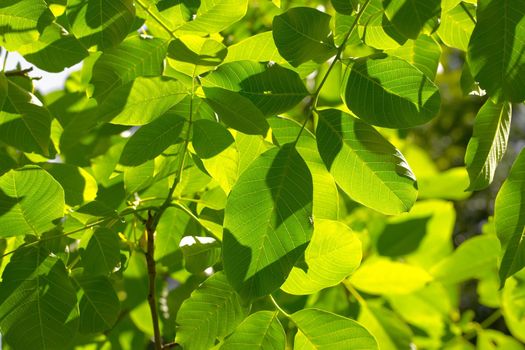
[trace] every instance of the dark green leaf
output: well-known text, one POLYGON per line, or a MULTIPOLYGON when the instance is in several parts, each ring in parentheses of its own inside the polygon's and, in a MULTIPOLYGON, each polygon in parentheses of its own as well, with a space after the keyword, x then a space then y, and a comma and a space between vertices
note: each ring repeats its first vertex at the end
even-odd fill
POLYGON ((254 103, 240 93, 220 88, 204 87, 206 101, 216 112, 220 120, 230 127, 247 134, 255 134, 265 135, 268 129, 268 124, 265 119, 263 114, 254 104, 254 103))
POLYGON ((113 270, 120 261, 119 243, 119 239, 116 233, 106 228, 101 228, 95 229, 95 231, 90 238, 87 246, 82 255, 82 261, 84 268, 86 274, 93 275, 107 275, 113 271, 113 270))
POLYGON ((383 5, 387 16, 395 27, 405 36, 412 39, 416 39, 423 28, 436 17, 440 15, 441 11, 441 0, 427 0, 423 1, 417 0, 383 0, 383 5))
POLYGON ((82 276, 73 276, 73 281, 82 289, 82 295, 79 302, 79 306, 80 316, 79 331, 83 333, 91 333, 100 332, 111 329, 117 320, 120 312, 120 302, 110 281, 107 277, 103 276, 88 277, 82 276))
POLYGON ((77 332, 78 322, 77 300, 75 291, 68 277, 67 272, 62 261, 42 248, 38 247, 32 247, 18 250, 11 259, 2 276, 2 282, 0 286, 0 329, 2 329, 2 341, 16 349, 30 349, 43 350, 68 348, 77 332))
POLYGON ((525 38, 525 0, 480 0, 477 6, 477 23, 472 34, 467 53, 467 57, 471 71, 482 88, 486 90, 490 96, 514 102, 520 102, 525 100, 525 51, 525 40, 516 38, 525 38))
POLYGON ((131 166, 136 166, 154 158, 160 154, 171 145, 177 143, 183 128, 185 120, 183 117, 176 115, 171 111, 167 111, 164 115, 141 127, 133 134, 124 147, 119 162, 124 165, 131 166))

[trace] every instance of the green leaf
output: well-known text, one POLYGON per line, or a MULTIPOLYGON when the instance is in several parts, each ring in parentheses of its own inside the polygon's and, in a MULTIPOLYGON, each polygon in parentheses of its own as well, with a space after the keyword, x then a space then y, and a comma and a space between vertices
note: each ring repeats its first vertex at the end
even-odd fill
MULTIPOLYGON (((400 33, 392 24, 384 13, 384 12, 381 0, 371 0, 365 9, 358 23, 358 34, 362 41, 367 45, 377 49, 394 49, 406 42, 407 38, 400 33)), ((353 19, 352 17, 346 16, 348 20, 353 19)))
POLYGON ((408 294, 424 287, 433 278, 425 270, 418 266, 412 265, 383 258, 376 258, 368 260, 353 274, 349 280, 350 283, 360 290, 370 294, 378 294, 397 295, 408 294))
POLYGON ((27 60, 40 68, 49 72, 59 72, 78 63, 90 54, 73 35, 64 34, 64 28, 54 23, 44 29, 38 41, 35 41, 21 47, 17 50, 27 60))
POLYGON ((331 0, 332 5, 337 12, 341 14, 348 15, 352 15, 354 11, 357 11, 359 7, 363 2, 362 0, 331 0))
POLYGON ((306 7, 296 7, 290 9, 283 14, 273 18, 273 38, 281 56, 287 60, 292 66, 296 67, 309 61, 313 61, 319 65, 337 53, 330 36, 331 32, 330 27, 330 17, 329 15, 315 9, 306 7))
POLYGON ((124 186, 127 193, 132 194, 143 190, 151 186, 154 182, 155 168, 155 164, 154 160, 150 160, 138 166, 130 167, 126 167, 124 170, 124 186))
POLYGON ((127 38, 119 45, 115 47, 104 51, 94 64, 91 82, 95 87, 94 96, 100 104, 107 95, 112 90, 118 87, 131 82, 137 77, 142 76, 157 76, 161 75, 163 61, 167 51, 168 43, 166 40, 155 38, 143 38, 138 35, 134 35, 127 38))
POLYGON ((461 282, 473 278, 480 278, 492 272, 496 269, 498 259, 500 252, 498 241, 495 236, 478 236, 468 240, 461 245, 448 257, 442 260, 430 270, 435 279, 445 284, 452 284, 461 282))
POLYGON ((239 175, 239 153, 237 146, 233 137, 228 130, 218 123, 210 120, 199 120, 194 123, 193 130, 193 145, 196 152, 210 176, 217 181, 227 195, 235 183, 239 175))
POLYGON ((525 150, 522 150, 515 161, 513 166, 507 179, 502 186, 496 198, 494 216, 497 234, 504 251, 499 273, 502 284, 505 279, 517 272, 525 266, 525 208, 524 204, 525 198, 525 150))
POLYGON ((186 270, 193 274, 197 274, 201 273, 208 268, 214 265, 221 257, 221 246, 220 242, 211 237, 186 236, 181 239, 180 245, 184 258, 186 270))
POLYGON ((0 226, 2 229, 0 236, 4 237, 33 234, 39 236, 43 233, 54 228, 60 218, 64 217, 64 191, 58 182, 50 175, 39 167, 32 165, 28 165, 22 168, 12 170, 0 177, 0 226))
POLYGON ((361 242, 353 232, 344 224, 336 221, 328 220, 315 220, 314 231, 312 239, 305 252, 305 259, 306 269, 299 267, 294 267, 281 289, 287 293, 297 295, 312 294, 329 287, 337 285, 355 270, 360 264, 362 255, 361 242))
POLYGON ((432 82, 435 78, 441 55, 441 47, 432 37, 425 35, 421 35, 415 40, 408 40, 405 44, 398 48, 384 51, 388 54, 403 59, 417 68, 426 75, 432 82))
POLYGON ((321 310, 315 309, 303 309, 293 314, 291 318, 298 328, 298 332, 295 338, 294 344, 294 348, 299 350, 314 349, 326 350, 339 348, 343 349, 370 350, 379 349, 375 338, 370 334, 368 330, 354 320, 321 310))
POLYGON ((120 309, 120 302, 116 293, 110 281, 107 277, 103 276, 88 277, 84 276, 76 276, 74 274, 72 279, 82 291, 82 295, 79 301, 79 309, 80 313, 79 324, 79 331, 82 333, 91 333, 102 332, 111 329, 119 317, 120 309))
POLYGON ((118 163, 128 166, 137 166, 160 155, 163 151, 173 144, 177 143, 185 122, 184 118, 173 113, 172 111, 168 111, 164 115, 141 127, 132 135, 124 147, 118 163))
POLYGON ((524 300, 525 302, 525 296, 523 292, 523 281, 512 278, 509 278, 503 289, 501 304, 502 312, 507 326, 513 336, 523 342, 525 342, 525 320, 522 315, 525 311, 524 300))
POLYGON ((159 117, 165 113, 172 107, 182 100, 188 93, 186 87, 181 83, 174 79, 163 77, 137 77, 134 81, 115 89, 104 99, 99 108, 99 117, 106 121, 110 121, 115 124, 130 125, 143 125, 148 123, 159 117))
POLYGON ((180 344, 185 348, 192 349, 210 349, 214 344, 216 338, 225 336, 233 331, 236 327, 246 317, 246 311, 241 304, 241 298, 229 284, 224 273, 218 272, 209 278, 191 294, 190 298, 185 301, 178 312, 176 321, 178 325, 175 341, 180 344))
POLYGON ((229 196, 225 210, 223 250, 224 269, 232 285, 243 294, 250 297, 256 297, 268 294, 279 288, 290 272, 295 262, 304 251, 313 231, 309 218, 312 213, 312 178, 307 166, 295 149, 289 144, 280 149, 272 149, 264 153, 258 158, 242 173, 229 196))
POLYGON ((74 206, 95 200, 97 194, 98 186, 96 181, 91 174, 82 168, 73 165, 56 163, 54 164, 49 164, 45 166, 47 172, 51 174, 60 184, 64 190, 66 204, 70 206, 74 206))
POLYGON ((67 13, 71 31, 82 43, 87 48, 96 45, 99 50, 109 48, 118 45, 127 35, 130 31, 135 18, 135 8, 133 4, 133 0, 68 0, 67 13))
POLYGON ((500 349, 511 350, 524 350, 525 346, 511 336, 508 336, 495 330, 487 329, 479 332, 477 340, 478 348, 480 350, 496 350, 500 349))
POLYGON ((506 151, 510 128, 512 112, 512 107, 510 103, 505 102, 497 104, 488 99, 476 116, 472 138, 470 140, 466 151, 465 158, 466 167, 468 171, 470 180, 470 184, 467 190, 470 191, 484 189, 492 183, 497 165, 503 157, 506 151))
POLYGON ((0 140, 8 144, 12 145, 25 152, 35 152, 40 154, 49 155, 51 126, 52 116, 35 95, 27 91, 10 80, 8 80, 8 95, 0 115, 0 140))
POLYGON ((261 110, 265 116, 272 116, 287 111, 299 103, 299 102, 309 94, 297 73, 281 67, 276 64, 270 65, 249 61, 238 61, 221 65, 218 69, 202 79, 202 85, 209 88, 214 87, 228 90, 238 92, 243 96, 247 98, 261 110))
POLYGON ((168 56, 167 63, 177 70, 191 77, 200 75, 211 70, 216 66, 220 64, 227 54, 227 48, 221 43, 210 38, 203 38, 193 35, 184 35, 175 40, 171 41, 168 50, 168 56))
POLYGON ((360 308, 358 322, 364 326, 376 339, 380 349, 386 350, 409 349, 414 336, 409 326, 395 313, 384 307, 367 302, 359 304, 360 308))
POLYGON ((38 40, 40 34, 47 25, 51 23, 53 17, 52 13, 48 10, 47 5, 44 0, 4 0, 0 6, 0 45, 9 51, 17 50, 20 46, 31 43, 38 40))
POLYGON ((268 125, 262 112, 254 104, 249 98, 245 97, 240 93, 220 88, 208 87, 203 88, 206 97, 205 101, 212 107, 217 114, 220 120, 230 127, 247 134, 254 135, 265 135, 268 129, 268 125))
POLYGON ((0 288, 0 328, 2 332, 2 340, 13 348, 22 349, 67 349, 77 332, 78 322, 77 300, 75 291, 68 277, 67 272, 61 260, 40 247, 33 247, 17 250, 3 273, 0 288))
POLYGON ((475 23, 472 16, 475 15, 475 11, 476 7, 474 5, 462 4, 466 6, 458 5, 443 12, 440 21, 440 25, 437 31, 438 36, 447 46, 460 49, 464 51, 467 51, 471 35, 475 25, 475 23))
POLYGON ((248 0, 202 0, 196 14, 193 19, 177 28, 177 31, 182 32, 197 32, 203 34, 220 32, 229 27, 229 26, 243 18, 246 13, 248 5, 248 0))
POLYGON ((263 350, 284 350, 286 345, 286 336, 283 327, 278 318, 278 313, 269 311, 258 311, 247 318, 237 327, 232 335, 225 340, 219 350, 243 350, 248 348, 254 350, 258 349, 263 350))
POLYGON ((398 58, 385 56, 381 56, 374 58, 357 59, 345 75, 342 96, 345 103, 352 112, 368 123, 379 126, 394 128, 408 128, 426 123, 439 113, 441 99, 437 86, 419 70, 407 62, 398 58))
POLYGON ((415 178, 406 161, 400 152, 385 139, 372 127, 340 111, 331 109, 320 111, 316 133, 319 152, 326 166, 338 184, 352 199, 384 214, 398 214, 409 210, 415 202, 417 195, 417 190, 415 178))
POLYGON ((405 36, 412 39, 416 39, 419 35, 422 29, 430 23, 432 26, 432 20, 441 14, 441 0, 427 0, 423 1, 415 0, 382 0, 386 15, 394 26, 405 36))
POLYGON ((120 254, 119 239, 116 233, 106 228, 101 227, 96 229, 90 238, 87 246, 85 250, 82 254, 82 262, 86 275, 107 275, 112 272, 115 267, 120 261, 120 254))
MULTIPOLYGON (((313 213, 312 218, 337 220, 339 216, 339 195, 337 185, 333 177, 326 168, 317 149, 317 145, 314 134, 307 130, 303 130, 295 147, 306 163, 312 175, 313 187, 313 213)), ((294 142, 301 129, 301 124, 293 120, 281 117, 269 119, 272 129, 272 135, 277 141, 281 145, 294 142)))
POLYGON ((281 65, 286 64, 287 61, 281 56, 274 42, 272 31, 267 31, 265 32, 259 33, 249 37, 235 44, 228 47, 227 55, 224 59, 224 63, 236 61, 247 60, 261 62, 267 62, 272 61, 281 65))
POLYGON ((522 102, 525 98, 525 57, 525 40, 516 39, 525 37, 525 0, 480 0, 477 7, 477 23, 472 34, 467 53, 467 58, 472 73, 481 86, 490 96, 513 102, 522 102))

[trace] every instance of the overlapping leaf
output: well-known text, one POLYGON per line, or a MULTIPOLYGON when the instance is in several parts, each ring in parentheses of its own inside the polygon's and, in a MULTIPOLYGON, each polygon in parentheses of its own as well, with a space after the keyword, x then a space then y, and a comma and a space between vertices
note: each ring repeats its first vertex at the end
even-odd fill
POLYGON ((120 260, 119 243, 119 238, 114 232, 109 229, 101 227, 95 230, 95 231, 90 238, 86 248, 82 255, 82 261, 86 275, 90 275, 94 276, 99 275, 108 275, 115 267, 120 260))
POLYGON ((417 192, 415 178, 403 155, 375 130, 370 126, 338 110, 325 110, 319 112, 319 120, 316 131, 319 152, 326 166, 340 187, 354 200, 376 210, 386 214, 397 214, 409 210, 416 200, 417 192))
POLYGON ((274 17, 273 22, 273 38, 281 56, 287 60, 292 66, 296 67, 309 61, 313 61, 319 64, 323 63, 330 57, 334 55, 336 51, 330 36, 330 16, 322 12, 315 9, 304 7, 295 7, 278 16, 274 17))
POLYGON ((500 103, 496 104, 490 100, 487 100, 476 116, 472 138, 470 140, 466 151, 465 160, 466 166, 469 173, 470 183, 468 190, 480 190, 486 187, 492 182, 497 165, 503 157, 506 151, 510 128, 512 112, 512 106, 508 103, 500 103))
POLYGON ((299 295, 312 294, 324 288, 334 286, 338 284, 358 267, 362 257, 361 242, 353 232, 344 224, 336 221, 326 220, 316 220, 312 239, 305 252, 305 259, 306 269, 299 267, 294 267, 281 289, 290 294, 299 295))
POLYGON ((69 279, 63 263, 58 257, 49 254, 43 247, 32 247, 18 250, 11 259, 2 276, 2 282, 0 286, 0 329, 2 329, 2 340, 14 348, 43 350, 52 349, 64 349, 68 348, 77 331, 78 325, 78 317, 76 293, 69 279))
POLYGON ((208 349, 212 347, 217 337, 223 337, 232 332, 239 323, 245 318, 246 312, 241 304, 241 298, 229 284, 224 274, 219 272, 209 278, 191 294, 190 298, 185 301, 178 312, 176 321, 178 325, 177 330, 176 342, 189 349, 208 349))
POLYGON ((94 96, 100 102, 104 99, 111 90, 130 82, 140 76, 159 76, 162 71, 162 63, 168 47, 166 40, 155 38, 146 39, 136 35, 129 37, 116 47, 104 51, 94 64, 91 82, 95 86, 94 96))
POLYGON ((163 77, 138 77, 134 81, 113 90, 101 104, 98 113, 101 119, 117 124, 130 125, 144 125, 154 120, 162 115, 188 95, 186 87, 181 83, 175 79, 163 77))
POLYGON ((525 0, 483 0, 478 2, 477 13, 477 23, 472 34, 468 48, 467 57, 472 74, 480 84, 481 88, 485 89, 490 95, 507 101, 518 102, 525 100, 525 59, 525 4, 525 0))
POLYGON ((202 0, 196 13, 192 20, 178 27, 177 30, 181 32, 194 32, 207 34, 208 33, 217 33, 225 29, 242 18, 246 13, 248 4, 248 0, 202 0))
POLYGON ((162 116, 143 126, 132 135, 124 147, 119 162, 124 165, 131 166, 136 166, 154 158, 160 154, 171 145, 177 143, 183 128, 185 120, 182 116, 175 115, 172 111, 168 111, 162 116))
POLYGON ((435 78, 441 54, 441 47, 432 37, 425 35, 421 35, 415 40, 408 40, 405 44, 398 48, 385 51, 390 55, 398 57, 408 62, 417 68, 426 75, 432 82, 435 78))
POLYGON ((236 329, 232 335, 225 340, 219 350, 242 350, 247 348, 257 350, 284 350, 286 345, 286 338, 284 330, 278 318, 278 313, 267 311, 258 311, 245 319, 236 329))
POLYGON ((60 185, 53 177, 38 166, 30 165, 21 168, 12 170, 0 177, 0 236, 5 237, 31 234, 39 236, 43 233, 52 229, 58 222, 56 221, 64 216, 64 191, 60 185))
POLYGON ((308 93, 303 83, 298 75, 294 72, 276 65, 268 65, 252 61, 237 61, 221 65, 218 69, 201 80, 204 87, 213 88, 220 88, 237 92, 247 98, 267 116, 275 115, 288 110, 300 102, 308 93))
POLYGON ((317 309, 305 309, 294 313, 291 317, 298 328, 294 343, 294 349, 306 350, 307 349, 320 349, 325 350, 339 348, 346 348, 360 350, 372 350, 379 349, 377 342, 367 329, 355 321, 335 314, 317 309))
POLYGON ((132 0, 69 0, 67 8, 67 15, 71 28, 72 33, 88 48, 96 44, 99 49, 106 49, 117 45, 125 38, 130 31, 135 17, 135 8, 132 0))
POLYGON ((307 166, 295 149, 289 144, 280 149, 271 149, 260 156, 242 173, 229 196, 225 211, 224 227, 223 254, 225 272, 233 286, 247 296, 254 297, 265 295, 275 290, 283 283, 299 256, 303 253, 314 229, 308 220, 312 213, 312 178, 307 166))
POLYGON ((51 125, 52 117, 47 109, 42 104, 40 100, 35 96, 10 80, 8 80, 8 93, 2 111, 0 111, 0 140, 6 143, 14 146, 23 151, 49 155, 51 125))
POLYGON ((423 1, 413 0, 383 0, 383 5, 387 16, 395 27, 405 36, 412 39, 416 39, 424 27, 436 17, 440 15, 441 11, 441 0, 427 0, 423 1))
POLYGON ((464 6, 458 4, 457 6, 447 10, 442 13, 440 24, 437 33, 441 40, 448 46, 460 49, 464 51, 467 51, 470 38, 475 25, 474 19, 475 13, 475 6, 471 5, 463 4, 464 6))
POLYGON ((426 123, 439 113, 441 99, 437 86, 423 73, 407 62, 398 58, 386 56, 380 56, 356 60, 349 69, 345 77, 345 84, 342 94, 343 100, 350 110, 366 122, 374 125, 393 128, 407 128, 426 123))
POLYGON ((8 50, 16 50, 21 46, 38 40, 40 34, 46 25, 50 24, 53 18, 52 13, 48 10, 47 5, 44 0, 7 0, 0 3, 0 45, 4 47, 8 50))

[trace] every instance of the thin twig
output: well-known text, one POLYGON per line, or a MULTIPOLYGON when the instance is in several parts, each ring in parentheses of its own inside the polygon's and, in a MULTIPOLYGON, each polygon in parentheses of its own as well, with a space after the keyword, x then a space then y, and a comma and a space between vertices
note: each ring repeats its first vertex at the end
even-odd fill
POLYGON ((5 76, 9 77, 10 76, 18 76, 27 77, 27 74, 31 72, 33 69, 33 67, 28 68, 19 70, 17 70, 9 71, 5 72, 5 76))
POLYGON ((284 310, 276 301, 270 293, 269 298, 277 310, 278 311, 286 317, 289 318, 291 318, 291 315, 284 310))
POLYGON ((162 338, 160 332, 159 320, 157 311, 156 300, 156 264, 154 254, 154 250, 155 246, 154 243, 155 227, 153 227, 155 217, 158 213, 154 217, 149 210, 146 224, 147 240, 147 249, 145 253, 147 265, 149 285, 147 298, 152 319, 154 335, 154 345, 156 350, 162 350, 162 338))
POLYGON ((143 8, 146 13, 150 16, 165 30, 174 38, 176 39, 177 38, 174 33, 174 30, 170 29, 168 25, 164 23, 164 21, 160 18, 153 12, 151 11, 149 6, 143 3, 142 0, 135 0, 135 1, 139 6, 143 8))

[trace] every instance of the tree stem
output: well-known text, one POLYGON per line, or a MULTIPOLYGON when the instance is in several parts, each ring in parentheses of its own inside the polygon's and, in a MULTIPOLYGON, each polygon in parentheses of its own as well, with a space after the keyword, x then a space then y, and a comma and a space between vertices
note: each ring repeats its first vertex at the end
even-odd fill
POLYGON ((151 212, 148 212, 148 219, 146 224, 147 240, 147 251, 145 252, 148 272, 149 288, 147 297, 153 324, 154 338, 154 345, 156 350, 162 350, 162 338, 160 332, 159 322, 156 301, 156 287, 155 283, 156 279, 156 263, 154 257, 154 236, 155 232, 154 221, 154 216, 151 215, 151 212))

